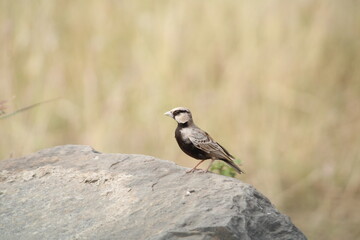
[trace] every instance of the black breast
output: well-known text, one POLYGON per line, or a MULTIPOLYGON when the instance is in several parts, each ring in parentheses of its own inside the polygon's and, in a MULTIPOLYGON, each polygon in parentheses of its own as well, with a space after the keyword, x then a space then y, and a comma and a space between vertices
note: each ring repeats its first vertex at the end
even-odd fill
POLYGON ((211 158, 208 153, 205 152, 195 147, 195 145, 188 139, 183 140, 181 134, 180 130, 185 127, 187 127, 188 126, 183 126, 180 124, 179 124, 175 132, 175 137, 180 148, 188 155, 196 159, 202 160, 205 159, 209 159, 211 158))

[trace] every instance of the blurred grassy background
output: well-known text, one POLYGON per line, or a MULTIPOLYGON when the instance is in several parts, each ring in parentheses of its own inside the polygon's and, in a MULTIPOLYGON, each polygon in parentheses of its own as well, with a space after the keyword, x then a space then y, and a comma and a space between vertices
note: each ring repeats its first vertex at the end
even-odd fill
POLYGON ((134 153, 145 154, 175 161, 180 165, 192 167, 196 162, 181 152, 173 138, 176 123, 162 114, 175 106, 186 106, 192 110, 196 123, 207 131, 231 152, 244 160, 243 168, 247 173, 239 178, 260 190, 311 239, 355 239, 360 237, 360 200, 360 27, 360 3, 356 1, 317 0, 275 1, 45 1, 15 1, 0 0, 0 100, 7 100, 7 113, 28 105, 58 97, 62 98, 0 121, 0 158, 17 157, 48 147, 65 144, 87 144, 102 152, 134 153))

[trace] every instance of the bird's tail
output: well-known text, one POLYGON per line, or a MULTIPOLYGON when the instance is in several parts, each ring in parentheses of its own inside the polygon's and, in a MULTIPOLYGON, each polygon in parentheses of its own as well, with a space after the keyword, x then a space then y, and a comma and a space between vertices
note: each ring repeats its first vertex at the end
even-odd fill
POLYGON ((245 172, 241 170, 237 164, 232 160, 222 160, 232 167, 240 174, 244 174, 245 172))

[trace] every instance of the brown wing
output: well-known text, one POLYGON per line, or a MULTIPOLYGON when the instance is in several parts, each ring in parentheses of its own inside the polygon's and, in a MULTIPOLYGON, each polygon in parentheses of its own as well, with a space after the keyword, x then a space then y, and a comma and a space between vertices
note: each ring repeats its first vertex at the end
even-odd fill
POLYGON ((231 159, 230 157, 231 155, 226 153, 222 147, 216 142, 205 132, 200 129, 196 128, 189 137, 190 141, 194 144, 195 147, 214 156, 214 158, 221 159, 231 159))
POLYGON ((225 162, 231 166, 240 174, 244 173, 235 163, 232 159, 233 158, 234 158, 231 154, 227 153, 229 152, 219 144, 212 139, 208 134, 200 129, 196 128, 192 131, 192 133, 189 137, 190 141, 194 144, 195 147, 209 154, 215 159, 223 160, 225 162))

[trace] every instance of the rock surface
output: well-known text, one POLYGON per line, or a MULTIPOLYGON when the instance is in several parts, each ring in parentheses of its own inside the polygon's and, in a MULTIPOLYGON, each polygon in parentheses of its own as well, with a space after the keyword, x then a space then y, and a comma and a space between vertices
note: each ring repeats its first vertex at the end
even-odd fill
POLYGON ((185 174, 186 169, 170 162, 143 155, 113 154, 99 153, 88 146, 66 145, 43 150, 23 158, 0 161, 0 239, 134 239, 138 240, 143 239, 155 240, 164 239, 202 240, 209 239, 284 239, 307 239, 291 222, 290 219, 275 209, 268 199, 251 186, 235 179, 210 173, 201 173, 185 174))

